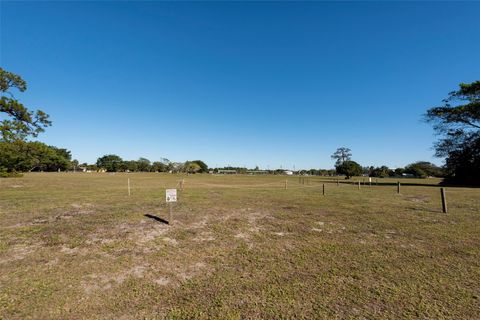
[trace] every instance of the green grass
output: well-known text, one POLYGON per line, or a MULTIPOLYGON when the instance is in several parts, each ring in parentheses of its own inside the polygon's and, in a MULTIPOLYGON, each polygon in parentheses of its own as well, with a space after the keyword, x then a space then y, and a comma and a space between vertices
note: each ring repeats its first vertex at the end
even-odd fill
POLYGON ((311 318, 406 318, 459 319, 478 318, 480 304, 480 189, 447 188, 449 214, 442 214, 438 179, 402 179, 401 195, 396 193, 395 179, 379 179, 379 185, 354 185, 343 183, 337 186, 335 178, 313 177, 301 185, 298 177, 272 176, 238 176, 143 174, 37 173, 14 179, 0 179, 0 319, 73 319, 202 318, 206 319, 311 318), (170 226, 149 218, 145 214, 168 219, 164 188, 174 188, 185 177, 185 190, 179 192, 179 201, 174 207, 174 223, 170 226), (127 196, 127 176, 131 180, 132 194, 127 196), (322 196, 322 184, 326 185, 326 195, 322 196), (283 188, 288 179, 288 191, 283 188))

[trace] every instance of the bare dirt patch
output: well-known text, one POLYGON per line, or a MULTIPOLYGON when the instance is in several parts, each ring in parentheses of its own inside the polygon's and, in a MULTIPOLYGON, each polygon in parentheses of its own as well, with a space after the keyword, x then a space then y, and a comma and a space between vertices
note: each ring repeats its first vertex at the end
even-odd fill
POLYGON ((405 197, 405 199, 412 202, 421 203, 425 203, 429 201, 430 199, 430 197, 422 195, 416 195, 414 196, 409 196, 405 197))
POLYGON ((1 258, 0 260, 0 264, 5 264, 10 262, 24 259, 35 252, 41 248, 41 246, 37 244, 32 244, 28 245, 24 244, 19 244, 11 247, 9 249, 6 253, 5 257, 1 258))

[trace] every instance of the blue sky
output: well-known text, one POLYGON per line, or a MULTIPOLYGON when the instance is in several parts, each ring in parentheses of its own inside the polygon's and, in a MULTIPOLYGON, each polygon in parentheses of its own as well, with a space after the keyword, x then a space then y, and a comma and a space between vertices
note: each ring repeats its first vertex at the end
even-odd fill
POLYGON ((49 144, 68 148, 79 161, 92 163, 101 155, 115 153, 126 159, 148 158, 153 161, 163 157, 178 161, 201 159, 211 166, 227 165, 296 168, 332 168, 330 156, 338 147, 345 146, 352 149, 353 159, 363 165, 403 166, 416 160, 426 160, 441 164, 442 160, 433 158, 432 145, 435 139, 431 126, 422 122, 422 115, 428 107, 435 106, 460 83, 478 80, 480 73, 480 3, 470 2, 245 2, 186 2, 5 2, 0 3, 1 31, 0 63, 3 68, 21 75, 30 85, 26 93, 16 95, 27 107, 41 109, 49 113, 54 124, 38 139, 49 144))

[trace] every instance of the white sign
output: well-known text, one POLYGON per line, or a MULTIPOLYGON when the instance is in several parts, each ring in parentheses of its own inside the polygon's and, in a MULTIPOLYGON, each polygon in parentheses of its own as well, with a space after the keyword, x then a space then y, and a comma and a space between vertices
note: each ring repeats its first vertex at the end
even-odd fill
POLYGON ((371 184, 372 180, 372 179, 373 178, 369 177, 369 181, 371 184))
POLYGON ((177 190, 175 189, 166 189, 166 202, 176 202, 177 200, 177 190))

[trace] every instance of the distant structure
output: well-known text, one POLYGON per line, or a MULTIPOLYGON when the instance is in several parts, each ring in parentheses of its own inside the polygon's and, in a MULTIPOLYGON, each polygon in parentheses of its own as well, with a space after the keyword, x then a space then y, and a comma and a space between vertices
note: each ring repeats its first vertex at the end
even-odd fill
POLYGON ((289 170, 285 170, 284 173, 286 175, 292 175, 295 173, 293 171, 289 170))
POLYGON ((245 173, 252 175, 259 174, 266 174, 270 173, 266 170, 250 170, 245 173))
POLYGON ((220 169, 216 172, 219 174, 237 174, 237 171, 232 169, 220 169))

